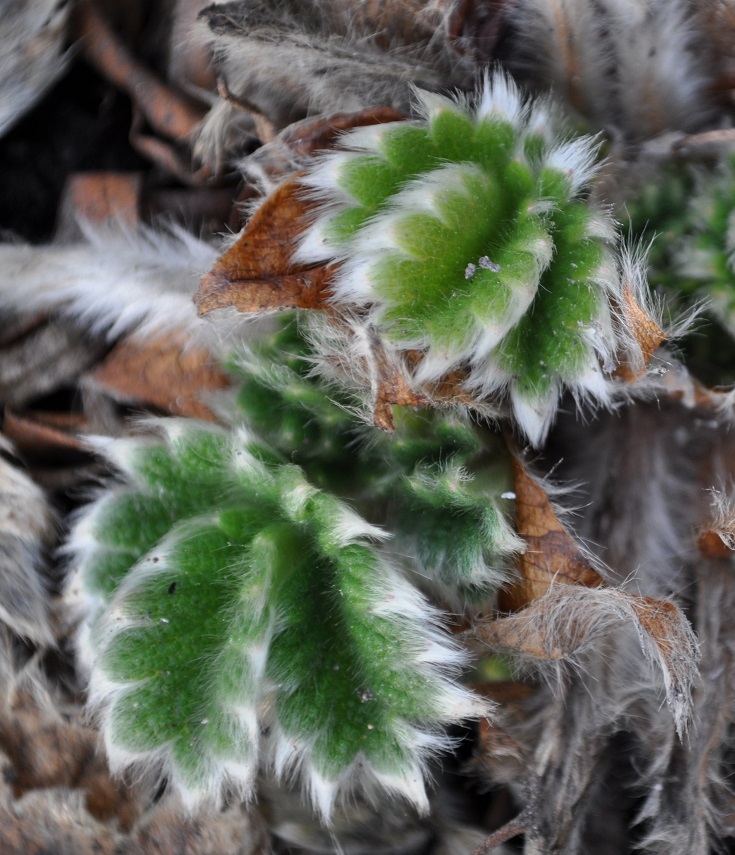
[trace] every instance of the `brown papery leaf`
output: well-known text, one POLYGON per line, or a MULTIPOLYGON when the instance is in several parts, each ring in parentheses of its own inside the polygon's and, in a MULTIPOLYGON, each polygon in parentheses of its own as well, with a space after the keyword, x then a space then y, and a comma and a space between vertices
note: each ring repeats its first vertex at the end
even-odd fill
MULTIPOLYGON (((444 406, 460 404, 476 404, 475 398, 462 386, 466 376, 459 371, 447 375, 438 382, 419 386, 413 382, 412 376, 424 357, 421 351, 408 351, 399 355, 386 349, 382 338, 374 329, 369 334, 369 353, 358 358, 362 360, 361 369, 358 373, 364 377, 369 377, 373 417, 373 425, 390 433, 394 427, 391 405, 406 406, 444 406)), ((342 370, 348 374, 354 371, 356 357, 352 356, 345 362, 343 353, 337 353, 333 364, 342 366, 342 370)), ((342 323, 336 313, 330 311, 325 313, 331 325, 337 327, 342 323)), ((350 336, 349 325, 341 324, 350 336)))
POLYGON ((513 467, 516 501, 516 531, 526 541, 528 549, 517 558, 521 580, 500 593, 499 602, 501 610, 516 611, 545 594, 552 584, 559 583, 596 587, 604 583, 602 577, 590 564, 577 543, 560 522, 545 491, 530 475, 520 461, 514 456, 513 467))
POLYGON ((207 348, 188 345, 184 337, 174 334, 169 334, 146 340, 130 337, 119 342, 100 366, 89 375, 94 382, 108 390, 119 399, 145 403, 172 414, 214 421, 216 417, 202 399, 205 394, 227 388, 231 381, 214 363, 214 358, 207 348))
POLYGON ((622 309, 628 327, 638 343, 643 358, 642 364, 634 365, 629 362, 621 364, 615 371, 615 375, 621 379, 630 382, 645 373, 645 368, 656 350, 666 338, 665 333, 649 314, 640 307, 630 287, 624 287, 622 309))
POLYGON ((201 316, 217 309, 232 308, 244 313, 258 313, 296 308, 324 308, 329 293, 328 286, 331 269, 324 267, 310 267, 294 264, 291 259, 295 246, 295 240, 308 225, 312 204, 305 197, 298 173, 280 185, 260 206, 237 241, 217 262, 212 270, 203 276, 194 301, 201 316))

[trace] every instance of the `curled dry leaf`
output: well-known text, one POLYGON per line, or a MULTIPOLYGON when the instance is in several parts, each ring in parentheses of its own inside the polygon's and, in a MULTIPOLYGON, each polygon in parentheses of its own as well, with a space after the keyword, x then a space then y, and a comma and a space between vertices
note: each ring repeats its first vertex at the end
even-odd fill
POLYGON ((463 385, 466 376, 458 371, 447 374, 437 383, 416 384, 413 378, 416 368, 425 356, 419 351, 400 353, 386 346, 378 332, 363 318, 353 315, 340 315, 332 308, 309 317, 310 334, 317 343, 321 362, 320 368, 331 381, 344 386, 351 395, 357 388, 365 393, 365 407, 359 410, 377 427, 388 432, 393 430, 392 405, 449 407, 464 403, 485 416, 492 417, 495 413, 491 406, 476 400, 463 385))
POLYGON ((244 313, 261 313, 297 308, 324 308, 327 300, 330 270, 324 266, 309 267, 292 263, 294 240, 308 224, 312 204, 306 200, 296 174, 279 186, 259 207, 236 242, 217 262, 210 272, 204 275, 194 300, 200 315, 205 315, 217 309, 232 308, 244 313))
POLYGON ((513 470, 516 499, 516 531, 527 543, 527 550, 517 558, 521 579, 502 592, 498 603, 503 610, 514 611, 522 608, 543 595, 556 583, 597 587, 603 584, 603 579, 591 565, 579 545, 561 523, 545 491, 528 472, 522 462, 514 455, 513 470))
POLYGON ((397 121, 405 119, 406 115, 388 107, 376 107, 350 113, 335 113, 308 117, 287 126, 270 141, 242 160, 241 167, 256 183, 270 191, 275 183, 280 181, 292 173, 301 169, 307 160, 316 153, 332 146, 340 134, 355 128, 397 121))
POLYGON ((627 285, 623 290, 621 310, 627 326, 639 345, 643 363, 636 365, 624 361, 615 371, 615 376, 630 383, 645 373, 645 369, 656 350, 666 338, 666 334, 656 322, 639 304, 631 288, 627 285))
POLYGON ((628 594, 616 588, 590 588, 573 585, 555 585, 518 613, 475 626, 472 632, 474 637, 490 647, 538 660, 578 661, 581 655, 595 648, 604 637, 626 625, 635 627, 645 659, 659 669, 663 679, 667 702, 671 709, 679 736, 684 733, 690 716, 692 687, 697 675, 699 656, 696 638, 686 618, 673 602, 628 594))
POLYGON ((217 419, 204 401, 205 394, 229 387, 230 379, 216 367, 214 357, 208 349, 188 344, 186 335, 168 334, 147 339, 131 336, 120 341, 101 364, 89 376, 91 381, 109 391, 115 398, 151 405, 167 413, 212 421, 217 419))
POLYGON ((407 118, 405 114, 388 107, 377 106, 360 111, 348 113, 337 113, 307 118, 290 125, 279 134, 280 141, 295 155, 300 156, 311 155, 333 145, 340 135, 355 128, 399 121, 407 118))

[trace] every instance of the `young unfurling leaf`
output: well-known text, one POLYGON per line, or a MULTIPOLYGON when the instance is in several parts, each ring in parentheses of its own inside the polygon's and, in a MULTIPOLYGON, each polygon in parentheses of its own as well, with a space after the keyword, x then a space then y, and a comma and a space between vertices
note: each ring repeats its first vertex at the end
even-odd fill
POLYGON ((462 371, 465 386, 478 402, 507 395, 517 424, 533 442, 541 442, 550 426, 562 388, 605 402, 612 393, 611 377, 621 345, 636 341, 616 307, 624 305, 624 285, 612 221, 583 198, 596 167, 597 143, 592 137, 569 138, 547 101, 526 102, 510 79, 495 73, 471 101, 456 101, 421 93, 417 120, 358 129, 344 135, 337 149, 321 157, 301 180, 321 210, 301 239, 294 259, 303 264, 335 264, 331 302, 338 311, 366 313, 377 334, 397 353, 412 357, 415 386, 430 389, 453 371, 462 371))

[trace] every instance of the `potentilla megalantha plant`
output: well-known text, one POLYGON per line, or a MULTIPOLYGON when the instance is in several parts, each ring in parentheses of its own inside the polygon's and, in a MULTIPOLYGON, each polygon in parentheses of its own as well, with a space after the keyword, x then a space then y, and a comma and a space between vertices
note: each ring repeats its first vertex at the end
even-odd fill
POLYGON ((80 517, 69 543, 76 567, 67 592, 82 616, 78 652, 90 675, 90 702, 98 713, 111 765, 163 776, 191 802, 233 789, 253 798, 259 770, 299 783, 325 823, 347 794, 390 791, 426 811, 428 763, 453 747, 446 727, 492 713, 490 706, 461 682, 471 658, 462 639, 450 636, 439 602, 456 612, 483 602, 492 611, 498 589, 512 583, 527 542, 514 528, 511 458, 497 425, 538 446, 546 438, 565 390, 582 403, 607 404, 628 394, 631 379, 644 374, 658 326, 650 314, 641 262, 621 250, 616 224, 586 197, 598 163, 598 141, 565 131, 550 101, 527 101, 508 77, 493 72, 471 98, 418 93, 415 119, 355 129, 311 163, 298 185, 311 210, 293 246, 293 264, 331 269, 328 296, 321 311, 286 311, 231 359, 242 390, 223 427, 178 419, 149 422, 147 437, 112 441, 98 447, 121 475, 80 517), (423 405, 393 407, 392 434, 366 424, 359 415, 373 406, 388 365, 423 405))

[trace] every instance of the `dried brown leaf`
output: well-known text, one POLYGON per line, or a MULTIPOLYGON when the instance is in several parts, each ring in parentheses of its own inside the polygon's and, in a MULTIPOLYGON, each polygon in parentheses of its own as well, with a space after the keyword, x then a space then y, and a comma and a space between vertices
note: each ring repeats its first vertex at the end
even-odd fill
POLYGON ((543 617, 544 608, 538 600, 523 609, 520 613, 497 619, 477 631, 478 637, 492 649, 507 650, 535 659, 548 660, 564 660, 577 650, 581 642, 580 637, 567 635, 558 636, 549 632, 547 624, 536 625, 531 618, 543 617))
POLYGON ((89 376, 94 383, 106 389, 116 398, 148 404, 168 413, 213 421, 217 419, 203 400, 205 394, 229 387, 231 381, 216 365, 210 351, 202 347, 189 345, 183 336, 168 334, 145 340, 131 336, 119 342, 104 361, 89 376))
MULTIPOLYGON (((480 408, 480 403, 477 396, 469 392, 465 384, 467 379, 467 372, 463 369, 458 369, 445 374, 438 380, 426 385, 422 391, 434 404, 459 405, 466 405, 473 408, 480 408)), ((414 350, 404 352, 403 357, 411 373, 414 373, 426 355, 422 352, 414 350)), ((484 401, 481 409, 487 409, 484 401)))
POLYGON ((634 365, 629 362, 625 362, 616 368, 615 375, 621 379, 630 382, 645 373, 645 368, 658 347, 666 338, 666 334, 651 316, 639 305, 631 288, 627 285, 623 291, 621 308, 628 328, 638 343, 642 359, 642 364, 634 365))
POLYGON ((242 161, 242 168, 260 186, 268 188, 304 166, 311 156, 334 145, 340 134, 353 128, 398 121, 406 118, 405 114, 387 107, 376 107, 350 113, 332 113, 310 117, 291 123, 266 144, 260 147, 242 161))
POLYGON ((667 664, 677 656, 692 658, 695 662, 698 658, 697 646, 686 619, 678 607, 673 602, 642 596, 628 596, 627 601, 635 617, 643 645, 645 639, 650 639, 660 661, 667 664))
POLYGON ((558 582, 596 588, 604 583, 599 573, 593 568, 577 543, 560 522, 545 491, 528 472, 519 459, 513 457, 513 466, 516 500, 516 531, 527 543, 527 550, 518 557, 518 565, 522 579, 501 593, 500 607, 511 612, 519 609, 546 593, 552 585, 558 582))
POLYGON ((294 241, 307 226, 313 205, 307 199, 296 174, 279 186, 260 206, 234 245, 218 260, 213 269, 202 277, 200 287, 194 299, 201 316, 217 309, 232 308, 244 313, 258 313, 296 308, 322 309, 326 303, 331 270, 326 267, 307 267, 293 263, 294 241))

